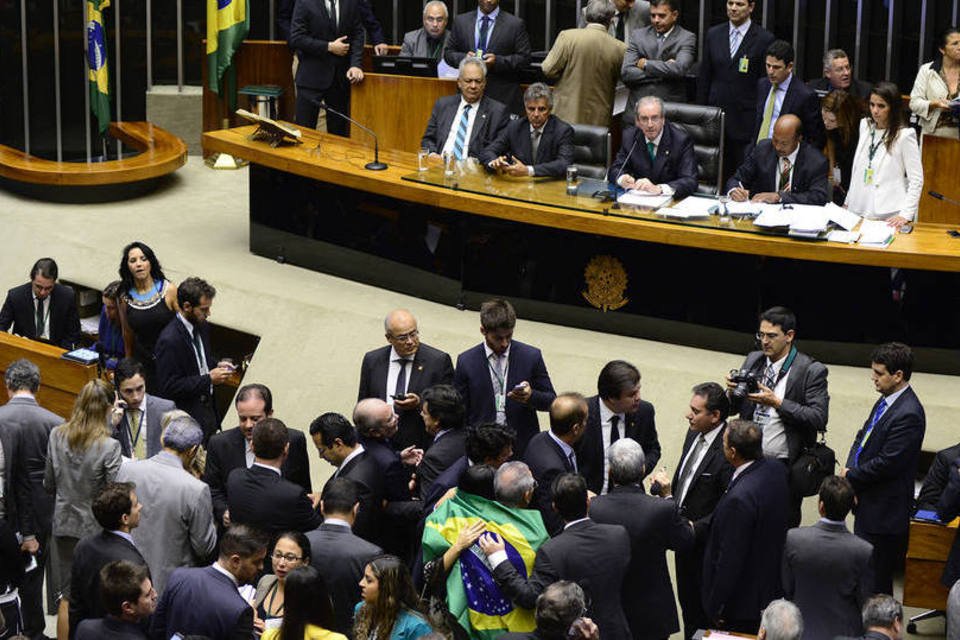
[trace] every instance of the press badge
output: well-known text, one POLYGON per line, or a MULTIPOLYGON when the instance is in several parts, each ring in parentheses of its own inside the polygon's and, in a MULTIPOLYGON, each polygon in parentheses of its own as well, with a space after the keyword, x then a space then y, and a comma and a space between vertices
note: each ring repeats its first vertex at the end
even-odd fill
POLYGON ((874 170, 871 166, 865 169, 864 176, 864 185, 872 185, 874 181, 874 170))
POLYGON ((505 404, 506 396, 502 394, 495 394, 495 398, 496 412, 499 413, 503 413, 505 410, 505 404))
POLYGON ((739 61, 739 72, 744 74, 749 73, 749 58, 746 56, 742 56, 739 61))

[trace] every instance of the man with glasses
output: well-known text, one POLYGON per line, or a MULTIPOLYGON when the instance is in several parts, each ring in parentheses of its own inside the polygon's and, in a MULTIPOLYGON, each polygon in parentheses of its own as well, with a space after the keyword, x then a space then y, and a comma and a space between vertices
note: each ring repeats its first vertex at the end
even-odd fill
POLYGON ((449 37, 449 33, 446 30, 448 19, 448 11, 445 3, 441 0, 431 0, 425 4, 423 11, 423 27, 404 34, 400 55, 441 60, 449 37))
POLYGON ((31 282, 9 289, 0 313, 0 331, 6 331, 13 327, 13 333, 34 340, 41 340, 69 349, 80 343, 80 329, 79 318, 72 287, 57 283, 58 265, 52 258, 40 258, 33 266, 30 272, 31 282))
MULTIPOLYGON (((796 318, 792 311, 782 306, 775 306, 760 314, 759 330, 756 336, 760 350, 749 353, 740 370, 741 374, 748 373, 756 378, 758 390, 754 393, 741 394, 737 382, 727 377, 728 394, 731 402, 731 415, 739 412, 741 419, 753 421, 761 429, 763 455, 780 461, 789 469, 805 448, 814 444, 818 433, 826 430, 829 401, 827 385, 827 367, 798 350, 794 343, 796 336, 796 318)), ((790 527, 798 526, 800 521, 800 508, 803 497, 799 490, 791 484, 788 522, 790 527)))
POLYGON ((378 398, 392 405, 394 411, 399 417, 396 435, 392 437, 392 445, 398 452, 412 446, 426 450, 432 442, 433 436, 427 433, 420 411, 422 390, 437 384, 451 384, 454 374, 451 358, 448 354, 425 344, 421 344, 416 318, 407 310, 397 309, 390 312, 384 320, 385 335, 388 345, 366 353, 361 366, 358 401, 368 398, 378 398))

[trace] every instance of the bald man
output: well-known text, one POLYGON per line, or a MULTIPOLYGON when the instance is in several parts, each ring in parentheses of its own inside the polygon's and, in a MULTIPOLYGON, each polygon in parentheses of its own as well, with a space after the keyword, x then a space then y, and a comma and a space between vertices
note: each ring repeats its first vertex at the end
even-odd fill
POLYGON ((772 137, 760 141, 753 149, 728 182, 726 188, 732 200, 739 202, 750 200, 754 202, 769 203, 824 205, 828 200, 828 188, 827 184, 828 162, 822 153, 804 141, 801 121, 795 114, 782 115, 776 120, 772 137))
POLYGON ((451 384, 454 376, 452 361, 448 354, 420 342, 417 320, 410 312, 404 309, 390 311, 384 321, 385 338, 389 344, 365 354, 361 367, 358 401, 367 398, 378 398, 390 404, 399 418, 397 432, 390 442, 395 450, 400 451, 412 445, 425 450, 433 440, 433 436, 427 433, 420 411, 422 390, 437 384, 451 384))

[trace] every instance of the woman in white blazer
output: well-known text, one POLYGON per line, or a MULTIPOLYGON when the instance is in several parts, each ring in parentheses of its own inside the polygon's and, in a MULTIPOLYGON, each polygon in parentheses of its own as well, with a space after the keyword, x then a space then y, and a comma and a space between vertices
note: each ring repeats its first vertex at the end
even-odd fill
POLYGON ((951 111, 950 103, 960 97, 960 29, 950 26, 941 33, 939 49, 941 55, 940 59, 922 65, 915 80, 910 100, 910 110, 918 116, 923 134, 957 139, 960 119, 955 111, 951 111))
POLYGON ((881 82, 874 87, 869 98, 870 115, 860 122, 859 141, 853 162, 851 182, 845 205, 851 211, 867 218, 887 220, 889 225, 898 228, 915 219, 923 185, 923 172, 916 133, 907 124, 898 88, 891 82, 881 82))

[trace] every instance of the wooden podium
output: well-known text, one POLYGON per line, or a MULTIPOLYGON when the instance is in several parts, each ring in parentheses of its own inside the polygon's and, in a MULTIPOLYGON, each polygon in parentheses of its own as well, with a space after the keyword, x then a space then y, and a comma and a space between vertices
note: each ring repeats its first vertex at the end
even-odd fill
POLYGON ((947 526, 918 521, 910 521, 909 540, 905 568, 903 604, 906 606, 945 611, 949 589, 941 583, 940 578, 957 532, 960 519, 956 519, 947 526))
POLYGON ((95 364, 87 365, 61 358, 67 350, 52 345, 27 339, 0 331, 0 368, 5 372, 8 366, 16 360, 23 358, 30 360, 39 367, 41 376, 41 385, 36 397, 38 404, 66 419, 71 415, 76 396, 85 384, 97 377, 97 368, 95 364))
POLYGON ((932 222, 944 224, 960 225, 960 206, 931 197, 928 192, 933 191, 955 200, 960 200, 960 184, 957 180, 957 168, 960 164, 960 140, 926 135, 922 143, 922 160, 924 175, 924 184, 919 206, 918 219, 923 222, 932 222))

